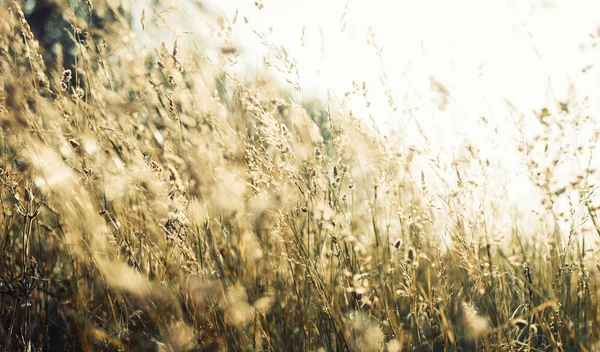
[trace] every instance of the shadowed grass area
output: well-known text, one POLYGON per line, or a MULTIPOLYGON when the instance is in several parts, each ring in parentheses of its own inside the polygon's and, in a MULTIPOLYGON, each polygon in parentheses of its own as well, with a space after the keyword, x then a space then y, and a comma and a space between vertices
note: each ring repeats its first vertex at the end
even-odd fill
MULTIPOLYGON (((126 21, 115 21, 96 34, 91 23, 72 18, 75 65, 65 69, 59 60, 46 62, 18 4, 0 9, 0 224, 0 346, 6 350, 116 350, 431 351, 567 351, 596 350, 598 346, 598 251, 581 234, 584 223, 566 215, 571 230, 566 238, 561 232, 563 220, 552 208, 565 191, 553 188, 551 167, 539 174, 535 145, 524 142, 523 154, 544 198, 545 213, 532 222, 496 206, 497 198, 472 206, 478 189, 468 171, 486 162, 469 149, 453 166, 456 178, 439 183, 448 188, 431 187, 423 174, 414 171, 419 151, 378 133, 333 102, 323 105, 297 105, 266 75, 246 82, 226 70, 231 49, 224 50, 222 60, 209 60, 196 45, 178 46, 177 39, 150 52, 138 47, 126 21), (510 217, 511 223, 502 234, 490 231, 495 217, 510 217)), ((596 209, 589 199, 594 187, 588 181, 591 169, 568 188, 581 196, 572 200, 572 209, 586 209, 585 224, 596 223, 596 209)), ((561 122, 547 111, 540 113, 540 125, 549 129, 561 122)), ((119 19, 119 13, 101 3, 88 11, 104 11, 119 19)), ((162 22, 147 16, 144 29, 162 22)))

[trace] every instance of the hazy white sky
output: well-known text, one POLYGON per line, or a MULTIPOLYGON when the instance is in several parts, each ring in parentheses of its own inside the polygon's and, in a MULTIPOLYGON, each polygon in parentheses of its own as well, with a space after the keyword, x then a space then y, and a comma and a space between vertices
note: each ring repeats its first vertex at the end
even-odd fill
MULTIPOLYGON (((583 74, 582 69, 599 61, 598 51, 590 48, 599 23, 600 3, 596 0, 368 0, 232 0, 204 1, 208 9, 231 22, 238 11, 238 20, 232 27, 235 41, 242 53, 237 69, 241 72, 261 67, 264 55, 274 60, 274 55, 262 42, 259 33, 270 43, 283 46, 297 65, 303 97, 337 97, 350 107, 355 115, 366 119, 371 115, 384 131, 390 128, 404 128, 408 141, 424 149, 421 137, 415 132, 417 120, 432 143, 431 148, 450 161, 467 139, 498 166, 498 182, 508 189, 513 202, 522 202, 532 197, 526 186, 524 170, 514 150, 514 120, 521 114, 529 115, 545 106, 555 106, 556 99, 565 100, 572 84, 579 99, 588 95, 589 107, 586 113, 598 113, 600 98, 600 73, 594 66, 583 74), (367 86, 369 107, 361 93, 345 98, 344 93, 353 90, 352 81, 367 86), (447 104, 440 111, 440 87, 449 93, 447 104), (382 55, 367 41, 372 33, 382 55), (389 106, 386 90, 393 96, 393 107, 389 106), (511 113, 508 102, 515 107, 518 113, 511 113), (386 84, 380 81, 385 72, 386 84)), ((183 9, 182 14, 193 22, 204 24, 187 1, 173 1, 173 5, 183 9)), ((573 143, 581 136, 572 135, 573 143)))
POLYGON ((352 90, 352 82, 366 83, 370 108, 366 107, 364 96, 357 94, 344 101, 357 116, 367 118, 371 114, 381 126, 402 127, 419 143, 413 118, 418 120, 437 150, 443 150, 450 159, 466 138, 504 168, 498 172, 516 201, 530 194, 522 190, 524 179, 523 168, 513 150, 515 114, 509 111, 507 100, 520 112, 528 114, 566 98, 570 84, 574 85, 579 96, 589 95, 590 111, 597 111, 600 76, 594 68, 582 73, 583 68, 598 61, 597 51, 589 48, 593 41, 588 34, 595 32, 599 24, 600 2, 593 0, 493 0, 423 0, 419 1, 353 0, 263 0, 260 10, 253 1, 231 0, 212 1, 211 8, 232 20, 237 9, 240 18, 247 17, 248 23, 239 20, 234 30, 238 43, 245 50, 244 60, 249 66, 260 65, 263 55, 272 56, 254 31, 265 34, 269 42, 284 46, 292 59, 296 60, 304 96, 326 96, 328 91, 343 100, 345 92, 352 90), (432 78, 449 92, 449 101, 444 110, 438 109, 439 93, 432 89, 432 78), (366 41, 374 32, 375 44, 384 51, 378 56, 374 47, 366 41), (385 89, 391 89, 396 111, 389 107, 385 89), (380 83, 383 72, 387 77, 387 84, 380 83), (481 123, 483 115, 489 123, 481 123))
POLYGON ((323 93, 329 88, 341 93, 349 90, 352 80, 365 81, 375 88, 383 69, 388 75, 395 95, 418 94, 426 95, 430 89, 429 77, 433 76, 450 90, 458 101, 466 95, 470 98, 468 109, 484 111, 487 103, 495 97, 509 100, 519 108, 539 107, 544 104, 551 93, 548 89, 548 79, 556 94, 564 94, 567 81, 576 79, 585 61, 585 55, 578 48, 597 27, 600 4, 591 0, 539 1, 425 0, 419 1, 353 0, 302 0, 262 0, 264 6, 260 11, 251 0, 217 0, 211 5, 231 20, 236 10, 250 22, 233 26, 240 43, 249 53, 247 58, 250 62, 266 51, 254 31, 267 34, 270 41, 285 46, 290 56, 298 62, 301 83, 305 90, 323 93), (382 48, 383 66, 367 42, 369 27, 373 29, 378 46, 382 48))

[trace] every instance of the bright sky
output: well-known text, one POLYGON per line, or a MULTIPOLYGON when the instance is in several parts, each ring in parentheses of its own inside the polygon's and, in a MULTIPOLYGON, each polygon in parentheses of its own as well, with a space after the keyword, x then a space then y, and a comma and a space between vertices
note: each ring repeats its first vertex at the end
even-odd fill
POLYGON ((585 62, 585 58, 579 47, 597 27, 600 4, 593 0, 535 1, 497 1, 461 0, 449 2, 444 0, 398 1, 374 0, 367 1, 327 0, 262 0, 264 6, 260 11, 251 0, 217 0, 211 5, 231 21, 236 11, 249 19, 249 23, 233 26, 240 45, 247 50, 247 62, 262 61, 257 57, 268 52, 254 31, 266 34, 270 42, 284 46, 292 58, 297 60, 300 73, 300 82, 306 91, 316 91, 323 95, 329 88, 340 94, 350 88, 352 80, 365 81, 375 88, 382 72, 387 72, 394 95, 401 96, 407 94, 424 95, 431 91, 429 77, 433 76, 451 91, 458 101, 469 97, 468 111, 486 112, 494 98, 507 99, 520 109, 539 108, 552 93, 548 89, 548 79, 557 95, 564 94, 567 82, 576 78, 585 62), (377 45, 382 48, 383 65, 367 42, 369 28, 373 29, 377 45))
MULTIPOLYGON (((239 20, 233 31, 245 53, 244 60, 249 66, 260 66, 263 55, 272 56, 254 31, 264 34, 270 43, 285 46, 290 58, 296 60, 304 96, 327 96, 328 92, 344 100, 344 93, 352 90, 352 82, 365 83, 369 93, 367 100, 372 104, 367 108, 362 94, 353 95, 345 102, 357 116, 367 118, 371 114, 382 129, 402 127, 406 130, 415 129, 408 110, 421 125, 434 145, 433 149, 446 151, 449 157, 467 139, 492 159, 497 160, 509 174, 502 176, 516 201, 530 196, 521 189, 523 180, 519 181, 517 175, 522 174, 523 167, 512 161, 516 159, 512 144, 515 137, 514 120, 517 116, 509 112, 507 100, 521 112, 528 114, 545 106, 555 106, 555 99, 566 100, 570 84, 575 85, 578 96, 588 95, 592 111, 598 111, 600 76, 594 68, 582 73, 583 68, 598 61, 598 52, 589 48, 593 41, 589 35, 598 29, 600 4, 594 0, 517 0, 511 1, 459 0, 455 1, 437 0, 407 1, 365 0, 263 0, 260 10, 253 1, 219 0, 208 6, 232 20, 237 9, 240 18, 247 17, 248 23, 239 20), (449 92, 449 103, 441 112, 437 105, 441 95, 432 89, 432 78, 449 92), (375 47, 366 41, 374 32, 374 42, 383 50, 378 57, 375 47), (390 89, 396 111, 389 107, 386 89, 390 89), (387 77, 387 84, 380 83, 383 72, 387 77), (482 123, 481 115, 489 122, 482 123)), ((416 133, 408 133, 407 137, 416 136, 414 143, 418 145, 420 138, 416 133)))
MULTIPOLYGON (((467 139, 499 166, 498 178, 507 188, 513 201, 522 202, 531 198, 531 193, 524 189, 525 175, 514 151, 515 130, 513 121, 522 113, 529 115, 545 106, 554 107, 556 99, 565 100, 572 83, 579 98, 588 96, 589 107, 586 113, 597 113, 600 109, 600 71, 593 67, 583 74, 582 69, 598 61, 598 51, 590 48, 593 41, 589 33, 595 33, 600 22, 600 2, 595 0, 404 0, 256 0, 216 0, 204 2, 210 12, 220 14, 231 23, 238 10, 237 23, 232 26, 236 45, 241 46, 240 71, 261 67, 265 55, 273 61, 274 55, 262 42, 257 33, 263 34, 269 43, 284 46, 291 59, 296 60, 303 97, 325 97, 330 94, 345 102, 356 116, 367 119, 371 114, 383 131, 395 128, 404 128, 408 141, 423 149, 422 140, 416 132, 415 120, 419 122, 432 144, 431 150, 441 150, 450 161, 467 139), (352 81, 365 84, 369 92, 366 101, 361 92, 346 99, 344 93, 353 90, 352 81), (450 97, 442 110, 437 106, 441 99, 439 89, 447 90, 450 97), (375 47, 367 42, 372 32, 377 48, 383 49, 378 56, 375 47), (389 105, 386 89, 393 98, 393 107, 389 105), (520 113, 511 113, 507 101, 520 113), (387 78, 386 84, 380 81, 384 72, 387 78)), ((174 5, 186 7, 183 13, 193 19, 198 17, 182 1, 173 1, 174 5)), ((580 136, 571 136, 575 144, 580 136)))

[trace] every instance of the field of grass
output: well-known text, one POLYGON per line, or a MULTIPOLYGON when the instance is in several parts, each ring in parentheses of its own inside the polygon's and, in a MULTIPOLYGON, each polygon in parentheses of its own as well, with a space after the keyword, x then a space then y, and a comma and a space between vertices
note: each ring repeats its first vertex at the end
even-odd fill
MULTIPOLYGON (((538 112, 540 137, 521 143, 522 157, 542 198, 541 213, 527 218, 509 206, 494 207, 495 199, 473 205, 475 194, 482 192, 469 172, 487 163, 469 148, 452 166, 453 179, 438 180, 436 188, 415 165, 420 152, 382 134, 334 102, 309 107, 295 102, 266 74, 247 81, 227 71, 228 57, 236 50, 224 48, 220 60, 209 59, 193 40, 182 46, 176 38, 149 51, 137 44, 126 17, 108 2, 78 2, 79 16, 67 5, 74 62, 66 67, 60 52, 48 59, 16 2, 0 8, 0 349, 4 351, 214 351, 592 351, 600 349, 598 251, 595 245, 600 224, 592 197, 595 187, 591 181, 594 170, 587 166, 566 188, 554 181, 553 170, 563 162, 551 154, 557 141, 584 116, 566 119, 578 106, 557 105, 538 112), (115 19, 99 28, 84 14, 92 12, 115 19), (495 218, 511 219, 504 231, 491 231, 495 218), (555 207, 566 200, 569 212, 559 214, 555 207)), ((164 25, 159 9, 144 14, 144 31, 164 25)), ((598 134, 576 153, 591 156, 598 134)))

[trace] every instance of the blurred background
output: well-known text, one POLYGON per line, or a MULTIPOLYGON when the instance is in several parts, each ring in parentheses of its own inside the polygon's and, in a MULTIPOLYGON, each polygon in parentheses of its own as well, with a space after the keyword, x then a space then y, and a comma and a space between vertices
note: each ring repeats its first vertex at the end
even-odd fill
MULTIPOLYGON (((469 146, 492 165, 486 175, 488 186, 522 207, 532 207, 540 202, 531 185, 518 144, 537 137, 542 132, 534 126, 543 108, 565 113, 557 119, 576 120, 575 114, 597 116, 600 90, 600 75, 594 64, 598 61, 597 41, 599 4, 595 1, 558 1, 546 0, 524 1, 382 1, 241 1, 225 0, 206 3, 206 7, 229 23, 238 15, 238 25, 233 26, 234 42, 241 50, 239 67, 248 73, 261 66, 264 57, 276 63, 277 59, 268 43, 283 46, 293 65, 293 70, 272 70, 292 88, 296 81, 301 90, 292 90, 296 99, 315 98, 340 100, 357 116, 365 120, 373 119, 382 134, 400 129, 402 140, 432 158, 438 158, 451 169, 452 162, 469 146)), ((574 122, 575 128, 551 143, 548 149, 564 156, 572 149, 580 151, 599 127, 593 119, 583 122, 574 122)), ((564 163, 556 167, 557 183, 566 183, 584 168, 593 155, 584 153, 564 159, 564 163)), ((424 157, 422 168, 429 176, 434 174, 424 157)))
MULTIPOLYGON (((107 6, 122 7, 137 36, 123 39, 148 48, 177 39, 185 45, 187 38, 214 60, 228 60, 227 69, 249 81, 267 72, 276 77, 291 99, 300 104, 318 103, 324 106, 333 102, 344 105, 357 117, 373 123, 380 133, 396 137, 417 150, 422 158, 420 169, 431 179, 453 177, 452 163, 467 149, 476 153, 490 167, 484 176, 487 187, 525 208, 539 203, 517 145, 540 137, 541 130, 535 126, 542 111, 563 113, 558 119, 572 120, 598 114, 600 76, 597 68, 598 2, 589 0, 482 1, 466 0, 449 2, 441 0, 410 1, 278 0, 160 1, 141 0, 137 1, 109 1, 107 6), (152 16, 163 18, 168 31, 142 31, 143 19, 152 16), (438 160, 437 171, 427 161, 433 158, 438 160)), ((573 124, 574 129, 548 145, 540 159, 553 152, 563 155, 573 150, 575 154, 556 167, 557 184, 566 182, 597 161, 586 149, 597 129, 595 119, 584 119, 573 124)), ((36 35, 50 48, 48 55, 54 55, 59 42, 66 62, 73 59, 68 52, 69 39, 61 29, 60 2, 51 0, 23 0, 23 7, 36 35)), ((101 28, 106 18, 99 15, 95 25, 101 28)))

